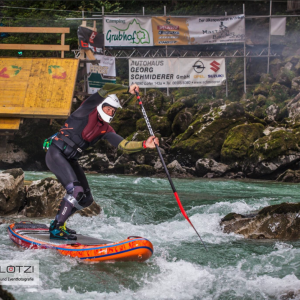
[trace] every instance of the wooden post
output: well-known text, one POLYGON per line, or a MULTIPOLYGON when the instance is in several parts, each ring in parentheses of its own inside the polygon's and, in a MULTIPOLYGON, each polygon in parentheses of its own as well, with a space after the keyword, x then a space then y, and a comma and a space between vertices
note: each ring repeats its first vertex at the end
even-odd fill
MULTIPOLYGON (((65 33, 62 33, 61 36, 61 45, 64 46, 65 44, 65 33)), ((62 49, 61 54, 61 58, 64 58, 64 52, 62 49)))

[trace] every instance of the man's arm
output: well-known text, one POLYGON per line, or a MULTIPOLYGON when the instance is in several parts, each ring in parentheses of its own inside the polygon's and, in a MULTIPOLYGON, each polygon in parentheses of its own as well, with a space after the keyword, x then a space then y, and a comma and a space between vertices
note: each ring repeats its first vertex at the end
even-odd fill
POLYGON ((155 144, 159 145, 159 140, 153 136, 148 138, 146 141, 128 141, 117 134, 113 132, 108 132, 101 138, 107 140, 110 144, 128 154, 140 151, 147 148, 155 148, 155 144))

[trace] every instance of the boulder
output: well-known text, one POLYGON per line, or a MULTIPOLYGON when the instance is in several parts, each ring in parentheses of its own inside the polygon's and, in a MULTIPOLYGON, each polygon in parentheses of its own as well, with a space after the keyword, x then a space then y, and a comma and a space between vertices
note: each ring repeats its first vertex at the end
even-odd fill
POLYGON ((249 157, 250 152, 250 148, 252 147, 254 141, 261 137, 263 134, 264 126, 258 122, 253 124, 245 124, 239 125, 235 127, 230 130, 222 147, 221 154, 221 161, 227 163, 231 163, 242 160, 249 157))
POLYGON ((25 215, 30 218, 39 217, 54 217, 56 214, 60 203, 66 193, 64 188, 56 179, 52 178, 45 178, 45 179, 34 181, 31 184, 28 188, 26 197, 27 199, 27 205, 25 209, 25 215))
POLYGON ((167 116, 170 121, 173 121, 176 115, 184 108, 185 108, 185 104, 179 101, 176 101, 175 103, 171 105, 172 106, 168 109, 167 114, 167 116))
POLYGON ((108 168, 110 164, 110 162, 106 154, 99 153, 95 152, 85 155, 79 158, 79 163, 82 167, 84 170, 93 171, 102 172, 108 168))
POLYGON ((225 105, 220 107, 212 108, 208 113, 198 116, 196 120, 190 125, 186 131, 175 138, 170 149, 173 155, 190 155, 190 162, 195 163, 199 157, 202 157, 214 159, 219 159, 222 147, 229 130, 236 126, 245 123, 246 119, 244 109, 242 105, 238 103, 230 103, 229 105, 225 105))
POLYGON ((159 116, 155 115, 150 118, 150 123, 152 127, 154 133, 156 134, 157 132, 161 134, 161 136, 168 137, 172 132, 171 127, 171 123, 166 116, 159 116))
POLYGON ((300 93, 298 93, 293 99, 288 102, 287 107, 288 113, 288 117, 292 119, 293 122, 295 122, 299 120, 300 118, 300 93))
POLYGON ((278 106, 275 104, 273 104, 269 106, 266 110, 266 112, 265 110, 267 116, 266 116, 265 120, 268 122, 274 122, 278 115, 280 110, 278 106))
POLYGON ((219 177, 224 175, 230 168, 229 166, 222 163, 219 163, 212 159, 209 159, 205 158, 203 159, 199 159, 196 163, 196 172, 197 176, 202 177, 208 174, 208 173, 213 175, 209 175, 208 177, 219 177))
POLYGON ((300 170, 294 170, 288 169, 283 173, 278 176, 276 180, 276 181, 285 182, 300 183, 300 170))
POLYGON ((126 137, 135 132, 136 128, 136 121, 141 118, 142 115, 140 110, 136 109, 132 109, 124 108, 117 112, 111 124, 111 125, 117 133, 121 136, 126 137))
POLYGON ((300 139, 300 133, 296 134, 285 130, 274 130, 267 136, 261 137, 253 143, 254 148, 251 157, 256 160, 259 161, 275 159, 281 156, 286 155, 300 155, 299 151, 300 139))
POLYGON ((268 85, 263 84, 259 84, 255 89, 253 93, 255 95, 261 95, 268 96, 270 90, 270 86, 268 85))
POLYGON ((298 77, 296 77, 292 79, 291 87, 292 91, 293 92, 298 94, 300 91, 300 76, 298 77))
POLYGON ((194 112, 194 110, 192 109, 185 108, 178 113, 174 119, 173 123, 172 124, 172 131, 177 135, 178 135, 186 131, 192 120, 194 112))
POLYGON ((136 175, 145 176, 150 176, 155 174, 155 170, 153 166, 142 164, 144 165, 139 165, 135 166, 134 170, 134 174, 136 175))
POLYGON ((296 240, 300 238, 300 203, 281 203, 281 204, 269 206, 262 209, 256 214, 246 215, 231 213, 225 216, 220 223, 225 233, 229 233, 233 232, 237 234, 242 234, 245 238, 256 239, 269 239, 292 240, 296 240))
POLYGON ((271 87, 270 94, 270 96, 274 96, 275 101, 279 103, 282 102, 283 102, 288 99, 289 92, 289 88, 287 86, 277 83, 279 82, 274 82, 271 87))
POLYGON ((288 62, 285 66, 281 68, 276 78, 276 82, 277 82, 282 85, 284 85, 288 87, 291 87, 291 82, 295 75, 293 71, 291 71, 292 65, 293 67, 292 63, 288 62))
POLYGON ((24 173, 22 169, 10 169, 0 173, 0 215, 7 215, 11 214, 16 213, 23 204, 25 198, 24 183, 24 173))
POLYGON ((179 173, 186 173, 186 171, 180 164, 177 160, 174 160, 174 161, 167 165, 167 167, 168 171, 172 174, 179 173))
MULTIPOLYGON (((62 185, 54 178, 45 178, 45 179, 34 181, 31 184, 28 188, 26 197, 27 199, 27 205, 25 209, 25 216, 30 218, 39 217, 43 217, 54 218, 58 210, 61 201, 66 193, 66 191, 62 185)), ((80 211, 78 213, 83 216, 89 216, 98 215, 101 210, 100 206, 94 202, 91 206, 80 211)))
POLYGON ((149 118, 153 115, 164 115, 170 106, 170 98, 165 96, 164 95, 159 89, 148 89, 146 95, 142 96, 142 101, 148 116, 149 118))

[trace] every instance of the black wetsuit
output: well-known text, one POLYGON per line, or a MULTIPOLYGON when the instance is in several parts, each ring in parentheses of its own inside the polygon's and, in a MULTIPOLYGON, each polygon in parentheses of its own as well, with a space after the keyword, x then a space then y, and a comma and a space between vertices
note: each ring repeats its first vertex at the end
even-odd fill
POLYGON ((67 120, 65 124, 61 129, 57 137, 55 138, 46 155, 46 163, 49 169, 53 172, 64 187, 68 190, 68 184, 76 182, 80 182, 84 190, 89 189, 85 174, 76 160, 82 155, 61 139, 58 137, 62 134, 68 137, 74 142, 83 150, 95 144, 100 139, 105 139, 114 146, 117 147, 123 139, 122 137, 115 133, 112 127, 98 118, 97 106, 104 100, 98 93, 95 93, 86 100, 83 103, 67 120))

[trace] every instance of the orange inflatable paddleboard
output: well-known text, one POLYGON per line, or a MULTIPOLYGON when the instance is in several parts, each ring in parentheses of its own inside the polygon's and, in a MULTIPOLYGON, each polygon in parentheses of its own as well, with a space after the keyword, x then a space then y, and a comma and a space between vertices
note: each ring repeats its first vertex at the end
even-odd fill
POLYGON ((11 240, 21 247, 35 249, 56 249, 60 254, 68 256, 75 257, 87 262, 112 261, 144 261, 150 258, 153 253, 153 244, 145 238, 133 236, 118 242, 113 242, 82 235, 80 234, 76 234, 77 240, 73 241, 69 240, 50 239, 49 228, 44 224, 38 224, 29 222, 13 223, 8 228, 8 233, 11 240))

